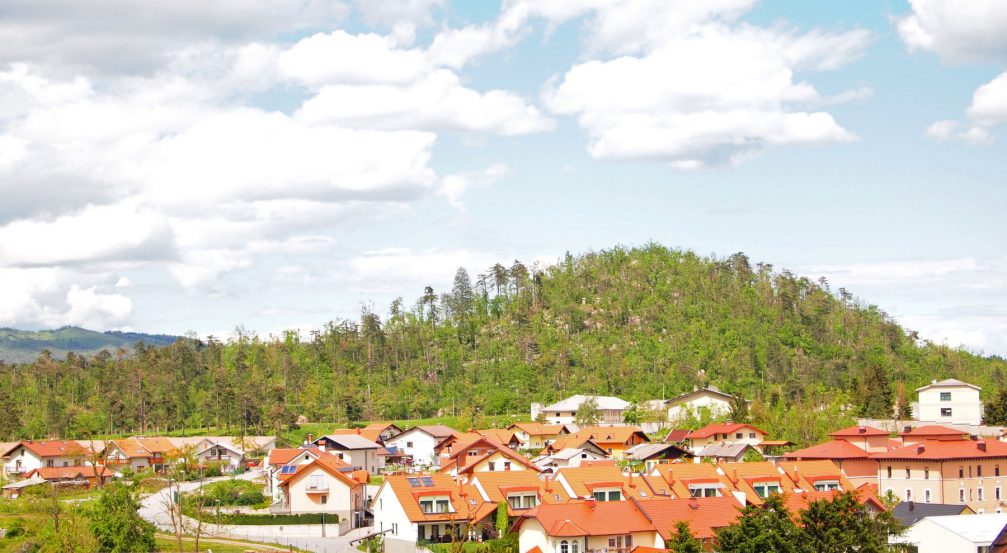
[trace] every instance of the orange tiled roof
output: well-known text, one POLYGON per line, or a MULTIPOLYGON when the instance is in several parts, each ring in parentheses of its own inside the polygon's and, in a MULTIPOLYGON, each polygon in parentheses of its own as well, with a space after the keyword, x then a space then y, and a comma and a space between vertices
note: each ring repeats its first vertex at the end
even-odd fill
POLYGON ((80 478, 95 478, 100 475, 105 478, 112 478, 112 470, 105 470, 103 474, 101 469, 96 470, 93 466, 72 466, 68 467, 44 467, 35 469, 26 475, 26 478, 36 474, 42 478, 49 481, 56 480, 64 480, 80 478))
POLYGON ((19 442, 3 455, 5 456, 18 447, 23 446, 37 456, 42 458, 49 457, 62 457, 85 456, 87 452, 78 442, 71 440, 37 441, 30 440, 19 442))
POLYGON ((565 430, 565 425, 547 425, 535 422, 528 422, 526 423, 515 423, 508 427, 510 429, 517 428, 532 436, 545 436, 558 435, 565 430))
POLYGON ((690 432, 687 438, 691 439, 695 438, 700 439, 706 438, 720 434, 731 434, 745 428, 749 428, 765 435, 766 432, 750 424, 738 423, 726 423, 724 424, 711 424, 699 429, 690 432))
POLYGON ((387 487, 391 492, 395 494, 409 520, 413 522, 430 522, 439 521, 470 520, 477 512, 482 503, 482 499, 478 491, 470 484, 458 484, 449 476, 442 474, 430 475, 390 475, 386 476, 375 498, 387 487), (424 513, 419 504, 419 497, 418 492, 426 493, 432 491, 441 492, 448 497, 454 511, 450 513, 424 513), (417 487, 411 486, 408 479, 430 478, 433 483, 432 487, 425 486, 417 487))
POLYGON ((336 429, 331 431, 326 434, 335 436, 342 435, 358 435, 374 442, 378 442, 380 435, 384 428, 377 428, 365 427, 367 428, 345 429, 336 429))
POLYGON ((561 485, 551 480, 544 480, 532 471, 504 471, 502 472, 479 472, 472 475, 471 483, 477 489, 482 489, 485 493, 482 498, 493 504, 497 504, 501 501, 505 501, 509 492, 519 488, 535 488, 542 503, 557 503, 569 501, 570 497, 561 485))
POLYGON ((723 492, 726 496, 733 487, 732 483, 726 476, 719 473, 714 465, 707 463, 679 463, 675 464, 665 464, 657 465, 651 474, 655 473, 662 478, 670 489, 670 493, 676 498, 690 498, 689 483, 719 483, 723 487, 723 492))
POLYGON ((870 458, 871 454, 857 446, 845 440, 833 440, 791 452, 786 453, 782 456, 787 459, 859 459, 870 458))
POLYGON ((596 443, 601 444, 628 444, 634 435, 642 440, 637 443, 649 442, 649 439, 641 428, 633 426, 605 427, 598 426, 592 427, 583 427, 576 433, 572 435, 573 437, 590 439, 596 443))
POLYGON ((363 470, 348 472, 343 472, 339 469, 347 468, 348 464, 332 456, 320 456, 309 463, 298 465, 294 473, 286 475, 280 475, 280 486, 288 486, 308 473, 312 468, 317 467, 322 469, 344 483, 351 488, 362 485, 366 485, 369 480, 370 476, 368 472, 363 470))
POLYGON ((560 537, 599 536, 624 534, 635 532, 656 531, 653 525, 633 502, 625 501, 591 501, 575 501, 559 504, 544 504, 528 511, 522 518, 538 520, 549 536, 560 537))
POLYGON ((842 473, 838 466, 830 460, 807 460, 803 461, 782 461, 778 464, 801 490, 813 490, 815 481, 826 479, 837 480, 844 491, 849 491, 854 489, 853 485, 842 473))
POLYGON ((728 495, 723 497, 672 499, 644 502, 640 503, 640 507, 651 520, 664 539, 668 540, 676 531, 675 525, 680 521, 688 522, 693 535, 701 540, 715 537, 715 530, 732 524, 740 517, 741 504, 733 497, 728 495))
POLYGON ((476 430, 475 432, 483 436, 494 439, 503 444, 509 444, 515 437, 514 432, 506 429, 487 429, 483 430, 476 430))
POLYGON ((913 428, 899 433, 899 436, 912 438, 919 437, 925 437, 933 439, 939 438, 964 439, 968 437, 970 433, 956 429, 939 425, 926 425, 913 428))
POLYGON ((617 487, 622 490, 624 498, 648 499, 652 496, 646 483, 637 475, 628 476, 623 474, 614 464, 584 466, 583 464, 579 467, 562 467, 556 473, 556 480, 565 481, 578 499, 592 496, 595 487, 617 487))
POLYGON ((887 431, 873 427, 867 426, 852 426, 837 431, 830 434, 830 436, 838 438, 850 438, 876 436, 887 436, 891 433, 887 431))
MULTIPOLYGON (((834 490, 830 491, 824 491, 806 490, 799 493, 790 493, 784 495, 784 503, 788 510, 796 517, 800 511, 806 509, 810 503, 822 500, 831 500, 842 492, 834 490)), ((872 493, 868 491, 860 491, 854 490, 854 494, 861 504, 871 504, 878 510, 883 511, 887 510, 883 503, 872 493)))

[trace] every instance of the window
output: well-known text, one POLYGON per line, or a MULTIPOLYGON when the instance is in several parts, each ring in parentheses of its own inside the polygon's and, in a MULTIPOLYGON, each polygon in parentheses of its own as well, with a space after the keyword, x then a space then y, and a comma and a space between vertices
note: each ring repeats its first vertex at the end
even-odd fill
POLYGON ((505 461, 504 464, 504 470, 507 471, 511 470, 511 462, 509 461, 505 461))
POLYGON ((471 450, 467 452, 468 456, 478 456, 481 452, 477 450, 471 450))
POLYGON ((908 501, 912 501, 912 489, 906 488, 905 491, 905 501, 910 502, 908 501))
POLYGON ((719 485, 689 485, 690 496, 699 498, 704 497, 721 497, 719 485))
POLYGON ((1001 498, 1001 490, 1000 486, 996 486, 994 490, 995 494, 995 498, 998 502, 1001 498))
POLYGON ((976 473, 977 477, 982 478, 983 474, 982 473, 982 465, 977 465, 976 468, 976 473))
POLYGON ((321 498, 321 504, 323 505, 327 504, 327 495, 323 495, 321 498))
POLYGON ((984 488, 982 487, 978 487, 977 490, 977 498, 980 502, 984 500, 984 488))
POLYGON ((406 443, 406 447, 408 448, 412 448, 413 446, 413 442, 411 441, 407 441, 406 443))
POLYGON ((997 477, 1001 476, 1000 475, 1000 468, 998 464, 994 466, 994 475, 997 477))
POLYGON ((560 553, 569 553, 569 543, 567 540, 563 540, 560 544, 560 553))
POLYGON ((965 491, 962 487, 959 491, 959 499, 960 503, 965 503, 965 491))
POLYGON ((925 489, 924 492, 924 497, 925 503, 931 503, 932 497, 931 490, 929 489, 925 489))
POLYGON ((445 499, 446 500, 436 500, 436 513, 446 513, 450 512, 450 505, 449 501, 445 499))
POLYGON ((573 553, 578 553, 579 549, 579 543, 576 539, 571 542, 571 548, 570 552, 573 553))
POLYGON ((506 496, 508 503, 512 509, 516 510, 529 509, 537 505, 537 496, 534 494, 514 494, 506 496))
POLYGON ((924 469, 924 479, 929 479, 929 469, 930 468, 926 467, 924 469))
POLYGON ((892 468, 891 466, 887 466, 887 478, 891 479, 892 477, 892 468))
POLYGON ((393 535, 397 535, 398 524, 396 523, 392 523, 392 531, 393 535))
POLYGON ((491 471, 495 471, 495 462, 491 461, 489 462, 488 463, 488 470, 491 471))
POLYGON ((755 483, 754 489, 757 495, 762 498, 766 498, 771 494, 780 493, 781 489, 778 483, 774 482, 768 482, 766 483, 755 483))
POLYGON ((941 408, 941 416, 944 417, 951 417, 952 415, 952 408, 941 408))
POLYGON ((749 438, 752 439, 756 439, 756 434, 754 432, 750 432, 752 433, 749 433, 749 438))
POLYGON ((963 467, 959 467, 958 474, 959 479, 965 478, 964 477, 964 472, 963 467))
POLYGON ((909 467, 906 467, 905 471, 905 475, 906 479, 910 479, 911 477, 911 471, 909 467))
POLYGON ((433 513, 433 500, 421 500, 420 503, 421 511, 424 513, 433 513))
POLYGON ((951 392, 940 392, 940 401, 951 401, 951 392))
POLYGON ((625 548, 627 549, 631 549, 632 547, 632 535, 626 535, 624 539, 625 548))
POLYGON ((328 488, 327 483, 324 479, 324 476, 319 474, 309 475, 308 486, 308 490, 323 490, 328 488))
POLYGON ((622 499, 621 490, 598 490, 593 492, 594 498, 598 501, 619 501, 622 499))
POLYGON ((736 439, 740 440, 741 439, 743 438, 743 433, 739 432, 737 433, 736 434, 736 439))
POLYGON ((838 480, 821 480, 814 483, 814 487, 816 491, 828 491, 837 490, 841 491, 840 485, 838 480))

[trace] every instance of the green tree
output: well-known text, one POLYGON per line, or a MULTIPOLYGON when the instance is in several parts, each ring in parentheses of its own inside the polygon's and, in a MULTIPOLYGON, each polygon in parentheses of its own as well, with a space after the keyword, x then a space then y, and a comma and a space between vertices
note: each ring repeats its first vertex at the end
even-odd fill
POLYGON ((863 414, 868 418, 887 419, 893 417, 893 407, 894 403, 891 384, 886 370, 881 361, 873 361, 865 368, 864 379, 862 386, 862 397, 861 406, 863 414))
POLYGON ((601 412, 598 406, 597 400, 595 396, 590 396, 582 402, 577 411, 575 417, 575 423, 579 426, 592 426, 598 424, 601 419, 601 412))
POLYGON ((761 507, 750 505, 744 508, 735 524, 716 530, 716 550, 721 553, 803 553, 800 530, 795 523, 779 495, 772 495, 766 499, 761 507))
POLYGON ((508 511, 508 503, 505 501, 499 501, 496 512, 496 528, 498 537, 502 538, 507 536, 510 529, 508 511))
POLYGON ((676 530, 664 547, 673 553, 700 553, 703 551, 702 542, 695 538, 689 526, 688 522, 683 520, 677 522, 675 526, 676 530))
POLYGON ((850 552, 871 553, 882 553, 897 550, 889 544, 889 537, 901 533, 902 529, 898 521, 887 511, 872 514, 864 504, 860 502, 852 492, 844 492, 831 499, 811 502, 800 514, 802 541, 805 551, 820 553, 846 553, 850 552))
POLYGON ((623 423, 636 425, 642 422, 644 414, 640 409, 638 405, 634 401, 623 413, 623 423))
POLYGON ((140 506, 132 488, 122 483, 112 483, 104 488, 94 507, 90 530, 97 540, 101 553, 130 553, 151 551, 155 549, 154 526, 140 517, 138 513, 140 506))
POLYGON ((989 401, 984 404, 984 411, 983 422, 987 425, 1007 425, 1007 388, 1002 388, 997 394, 992 401, 989 401))

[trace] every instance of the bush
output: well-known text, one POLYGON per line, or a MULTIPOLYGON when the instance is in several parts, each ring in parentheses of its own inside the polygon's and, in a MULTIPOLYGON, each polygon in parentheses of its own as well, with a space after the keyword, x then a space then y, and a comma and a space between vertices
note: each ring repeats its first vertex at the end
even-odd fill
MULTIPOLYGON (((318 513, 300 514, 243 514, 227 513, 222 510, 218 516, 216 512, 204 511, 198 511, 190 504, 183 504, 183 514, 191 518, 199 519, 205 522, 232 525, 295 525, 318 524, 322 523, 322 514, 318 513)), ((339 522, 339 517, 335 514, 325 514, 325 524, 335 524, 339 522)))
POLYGON ((6 529, 6 538, 12 538, 19 537, 25 533, 25 527, 23 521, 19 519, 13 519, 6 529))

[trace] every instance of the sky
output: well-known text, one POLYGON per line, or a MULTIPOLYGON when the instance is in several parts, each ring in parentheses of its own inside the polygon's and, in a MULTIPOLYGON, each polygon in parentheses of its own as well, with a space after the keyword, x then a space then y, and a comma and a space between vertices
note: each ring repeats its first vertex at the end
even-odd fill
POLYGON ((1000 0, 884 0, 873 2, 808 2, 800 0, 506 0, 501 3, 440 0, 213 0, 143 3, 126 0, 6 0, 0 8, 0 270, 0 325, 31 330, 64 326, 226 336, 239 326, 264 336, 358 316, 364 304, 382 315, 396 296, 412 303, 427 285, 444 292, 459 265, 475 276, 497 262, 547 265, 564 254, 654 242, 722 257, 736 253, 845 288, 931 341, 1007 356, 1007 2, 1000 0))

